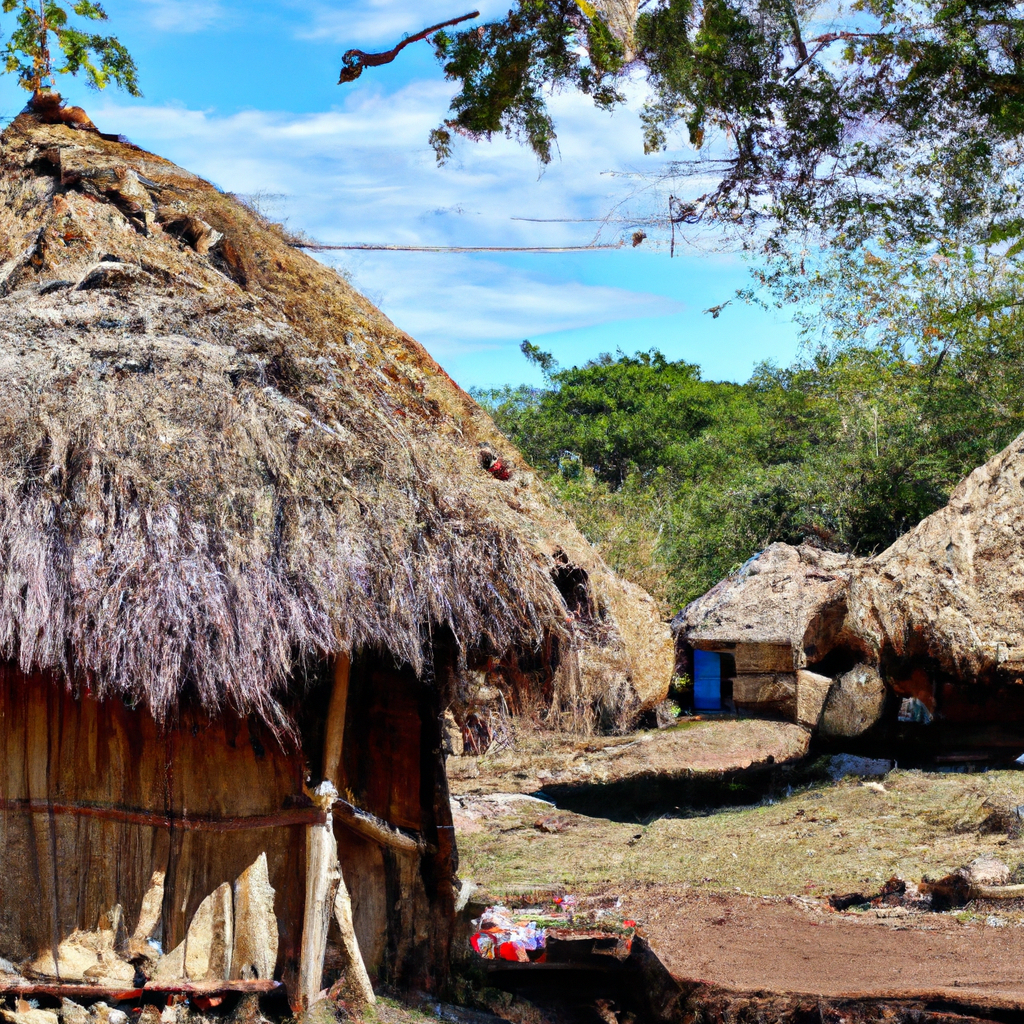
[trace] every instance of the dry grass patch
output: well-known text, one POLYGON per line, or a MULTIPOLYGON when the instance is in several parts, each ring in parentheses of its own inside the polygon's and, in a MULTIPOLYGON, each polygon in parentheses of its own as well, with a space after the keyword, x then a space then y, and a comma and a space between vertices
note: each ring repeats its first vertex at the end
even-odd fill
POLYGON ((576 891, 641 883, 685 884, 712 889, 734 889, 757 894, 826 894, 872 887, 897 874, 911 880, 944 874, 984 853, 994 854, 1015 868, 1024 857, 1020 840, 978 831, 994 804, 1024 805, 1024 774, 1009 771, 964 776, 898 770, 885 778, 886 793, 877 792, 854 779, 813 786, 776 802, 689 818, 663 817, 644 825, 625 824, 558 811, 562 831, 543 831, 535 823, 550 810, 538 804, 516 804, 498 807, 481 821, 482 827, 459 835, 461 873, 496 893, 530 884, 560 884, 576 891))

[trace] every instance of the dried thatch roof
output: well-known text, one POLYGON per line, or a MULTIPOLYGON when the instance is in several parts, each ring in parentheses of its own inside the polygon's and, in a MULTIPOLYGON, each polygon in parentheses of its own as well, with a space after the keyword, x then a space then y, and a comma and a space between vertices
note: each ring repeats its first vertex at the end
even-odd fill
POLYGON ((633 677, 657 691, 667 684, 671 660, 650 598, 612 575, 485 415, 425 352, 331 270, 295 249, 283 232, 209 184, 162 159, 87 129, 40 122, 26 112, 0 136, 0 652, 30 668, 59 669, 97 690, 144 702, 164 718, 187 688, 209 708, 228 706, 277 718, 277 696, 299 659, 375 645, 419 667, 433 631, 449 629, 463 649, 500 654, 556 641, 563 655, 582 648, 622 699, 633 677), (573 626, 551 574, 558 549, 588 573, 595 601, 605 613, 600 630, 573 626), (624 644, 616 618, 636 620, 663 640, 648 657, 624 644), (480 445, 488 445, 516 466, 510 481, 499 481, 481 466, 480 445))
POLYGON ((796 649, 804 647, 824 611, 842 602, 849 579, 851 559, 847 556, 804 545, 798 547, 776 542, 750 559, 739 570, 685 607, 673 621, 673 629, 691 644, 710 646, 723 643, 758 643, 790 645, 796 649))
POLYGON ((869 646, 884 657, 928 659, 949 675, 969 681, 996 673, 1024 674, 1024 433, 1002 451, 959 483, 948 503, 863 566, 853 576, 849 599, 849 625, 869 646))
POLYGON ((959 484, 947 504, 874 558, 856 558, 776 543, 682 611, 672 623, 680 640, 691 645, 712 642, 789 642, 810 661, 840 644, 860 652, 865 660, 888 666, 925 661, 953 679, 970 682, 1001 676, 1024 677, 1024 434, 959 484))

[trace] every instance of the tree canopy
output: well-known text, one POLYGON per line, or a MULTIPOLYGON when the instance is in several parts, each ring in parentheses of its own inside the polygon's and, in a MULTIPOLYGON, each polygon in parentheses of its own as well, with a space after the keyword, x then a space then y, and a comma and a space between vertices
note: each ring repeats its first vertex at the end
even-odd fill
POLYGON ((711 221, 746 232, 768 225, 774 233, 804 232, 810 224, 860 240, 888 230, 915 239, 946 233, 969 220, 987 222, 989 231, 1019 229, 1019 139, 1024 125, 1024 6, 1009 0, 855 0, 839 8, 822 0, 652 0, 623 24, 623 8, 637 9, 627 1, 519 0, 504 19, 465 31, 436 33, 433 45, 447 77, 459 84, 448 119, 431 136, 439 160, 450 156, 454 133, 478 140, 501 131, 529 145, 543 162, 551 159, 557 129, 546 102, 551 89, 577 89, 605 109, 623 102, 622 82, 630 75, 643 74, 652 94, 643 114, 648 151, 682 138, 696 150, 695 159, 670 166, 666 173, 695 179, 691 194, 674 202, 671 217, 677 222, 711 221))
POLYGON ((653 352, 601 357, 577 368, 561 369, 549 363, 546 387, 497 389, 475 393, 534 466, 549 479, 587 535, 620 571, 641 583, 674 608, 699 595, 757 551, 777 539, 866 553, 883 548, 946 501, 954 484, 1024 429, 1024 330, 1015 306, 1001 320, 979 323, 973 334, 961 333, 957 342, 909 349, 891 336, 887 344, 822 347, 787 368, 764 363, 745 385, 704 381, 697 366, 653 352))
POLYGON ((73 24, 72 16, 92 22, 108 20, 106 12, 96 0, 77 0, 69 4, 57 0, 2 0, 3 14, 17 13, 17 26, 6 43, 4 72, 17 74, 20 86, 35 94, 55 84, 55 76, 84 74, 90 87, 101 89, 111 82, 135 96, 140 95, 135 63, 125 47, 113 36, 88 31, 73 24), (51 50, 51 36, 63 60, 58 63, 51 50))

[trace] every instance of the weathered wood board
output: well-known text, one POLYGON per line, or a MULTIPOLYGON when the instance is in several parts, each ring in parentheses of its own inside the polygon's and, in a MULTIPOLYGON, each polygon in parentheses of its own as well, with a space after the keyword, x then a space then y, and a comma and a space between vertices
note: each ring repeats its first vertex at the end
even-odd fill
POLYGON ((185 714, 175 728, 161 733, 150 715, 115 700, 100 703, 86 693, 75 695, 50 679, 0 665, 0 955, 17 960, 53 947, 75 929, 94 930, 100 916, 116 904, 123 906, 129 932, 134 928, 153 872, 166 871, 160 942, 166 952, 181 942, 200 903, 222 883, 231 883, 262 853, 266 852, 280 930, 280 969, 296 958, 301 924, 304 849, 302 825, 250 827, 238 819, 279 814, 302 789, 301 759, 285 751, 269 733, 229 714, 213 721, 185 714), (172 819, 171 828, 138 823, 130 812, 149 812, 172 819), (127 821, 109 820, 96 814, 127 811, 127 821), (37 807, 56 804, 59 811, 24 810, 27 800, 37 807), (232 819, 231 831, 219 831, 215 819, 232 819), (197 829, 187 818, 206 819, 197 829))

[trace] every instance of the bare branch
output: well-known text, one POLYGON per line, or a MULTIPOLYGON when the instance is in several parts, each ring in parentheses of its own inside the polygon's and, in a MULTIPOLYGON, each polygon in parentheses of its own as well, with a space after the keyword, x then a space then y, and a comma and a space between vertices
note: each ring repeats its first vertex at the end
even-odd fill
POLYGON ((417 41, 423 40, 438 30, 478 17, 480 11, 474 11, 465 15, 450 19, 432 26, 404 39, 391 50, 378 53, 369 53, 356 49, 349 50, 342 57, 343 64, 338 85, 354 81, 359 77, 365 67, 377 67, 393 62, 405 47, 417 41))

